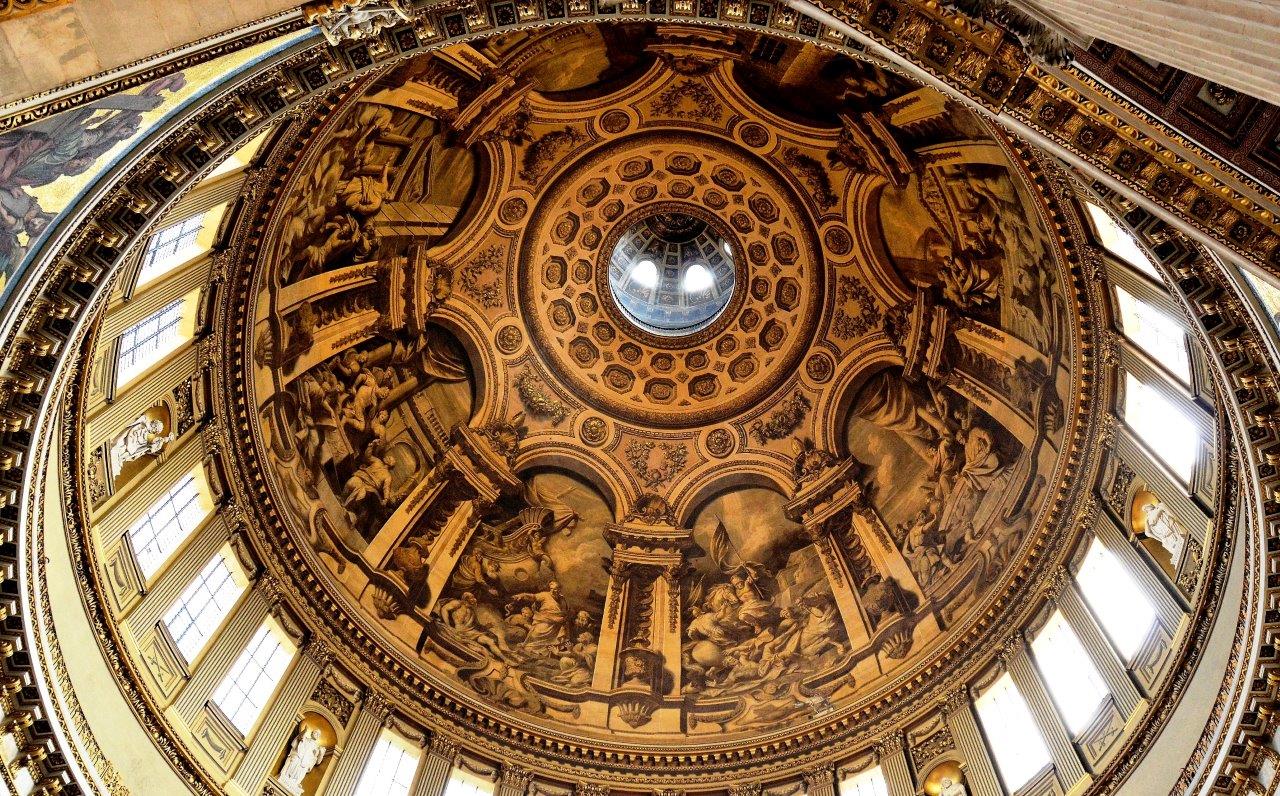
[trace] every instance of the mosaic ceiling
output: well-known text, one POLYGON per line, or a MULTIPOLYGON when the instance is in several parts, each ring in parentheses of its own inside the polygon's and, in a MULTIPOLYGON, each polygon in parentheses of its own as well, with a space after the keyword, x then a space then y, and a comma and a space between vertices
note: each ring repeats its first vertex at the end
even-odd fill
POLYGON ((922 684, 920 673, 964 655, 1058 528, 1057 507, 1076 457, 1067 456, 1087 389, 1081 299, 1059 232, 1062 215, 1016 147, 964 109, 883 69, 817 48, 748 34, 640 24, 589 26, 504 37, 420 56, 356 89, 275 164, 291 176, 270 199, 255 267, 238 278, 248 316, 235 331, 233 403, 243 414, 242 464, 271 514, 279 547, 338 635, 386 671, 424 684, 424 697, 536 733, 666 748, 749 742, 828 724, 922 684), (647 256, 654 271, 618 287, 647 256))

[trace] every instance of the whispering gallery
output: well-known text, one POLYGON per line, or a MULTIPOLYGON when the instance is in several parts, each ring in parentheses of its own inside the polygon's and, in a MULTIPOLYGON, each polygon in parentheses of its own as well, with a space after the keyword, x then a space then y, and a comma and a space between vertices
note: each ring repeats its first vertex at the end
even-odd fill
POLYGON ((15 796, 878 796, 1275 795, 1280 779, 1280 6, 1247 0, 776 0, 118 0, 0 0, 0 793, 15 796))

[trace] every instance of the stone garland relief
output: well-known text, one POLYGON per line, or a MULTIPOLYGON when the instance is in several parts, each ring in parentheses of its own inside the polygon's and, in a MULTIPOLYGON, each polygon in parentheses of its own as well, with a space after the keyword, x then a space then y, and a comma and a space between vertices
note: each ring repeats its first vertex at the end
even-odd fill
MULTIPOLYGON (((1051 497, 1067 427, 1075 312, 1037 193, 1008 149, 970 114, 873 67, 814 49, 795 73, 741 58, 735 35, 619 26, 576 28, 543 52, 540 33, 511 48, 480 42, 454 53, 505 77, 485 94, 447 59, 425 54, 376 79, 340 108, 299 155, 267 228, 266 244, 245 375, 257 446, 288 533, 313 551, 323 579, 378 625, 386 644, 445 689, 499 716, 598 737, 629 733, 675 745, 683 738, 745 738, 774 729, 827 722, 927 658, 1001 586, 1051 497), (658 335, 638 325, 609 295, 611 253, 623 230, 656 217, 667 234, 685 222, 724 235, 723 250, 699 255, 735 274, 723 311, 694 332, 658 335), (871 243, 846 232, 866 218, 875 225, 871 243)), ((678 263, 654 263, 662 280, 678 263)))

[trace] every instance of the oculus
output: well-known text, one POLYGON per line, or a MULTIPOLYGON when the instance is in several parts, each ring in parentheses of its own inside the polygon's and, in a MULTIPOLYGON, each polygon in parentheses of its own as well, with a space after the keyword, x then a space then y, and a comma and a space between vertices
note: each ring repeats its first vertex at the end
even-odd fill
POLYGON ((617 239, 609 263, 609 286, 612 297, 628 319, 647 332, 674 337, 699 331, 715 320, 729 303, 736 285, 733 247, 718 226, 686 210, 672 209, 654 213, 636 222, 617 239))

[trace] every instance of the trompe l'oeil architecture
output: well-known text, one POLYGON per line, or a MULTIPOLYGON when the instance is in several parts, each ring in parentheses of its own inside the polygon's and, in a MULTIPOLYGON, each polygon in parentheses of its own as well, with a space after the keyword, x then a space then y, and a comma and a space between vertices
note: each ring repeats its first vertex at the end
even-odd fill
MULTIPOLYGON (((0 117, 0 333, 0 564, 0 793, 358 796, 990 796, 1180 793, 1271 796, 1277 784, 1275 637, 1280 388, 1280 117, 1267 80, 1239 78, 1249 48, 1163 59, 1120 33, 1102 4, 855 2, 357 2, 231 10, 220 26, 161 44, 166 28, 135 31, 136 63, 110 61, 107 32, 79 44, 98 66, 21 60, 43 39, 55 53, 78 40, 51 27, 99 19, 89 0, 0 5, 0 29, 15 57, 0 117)), ((1240 11, 1224 1, 1205 11, 1207 23, 1240 11)))

